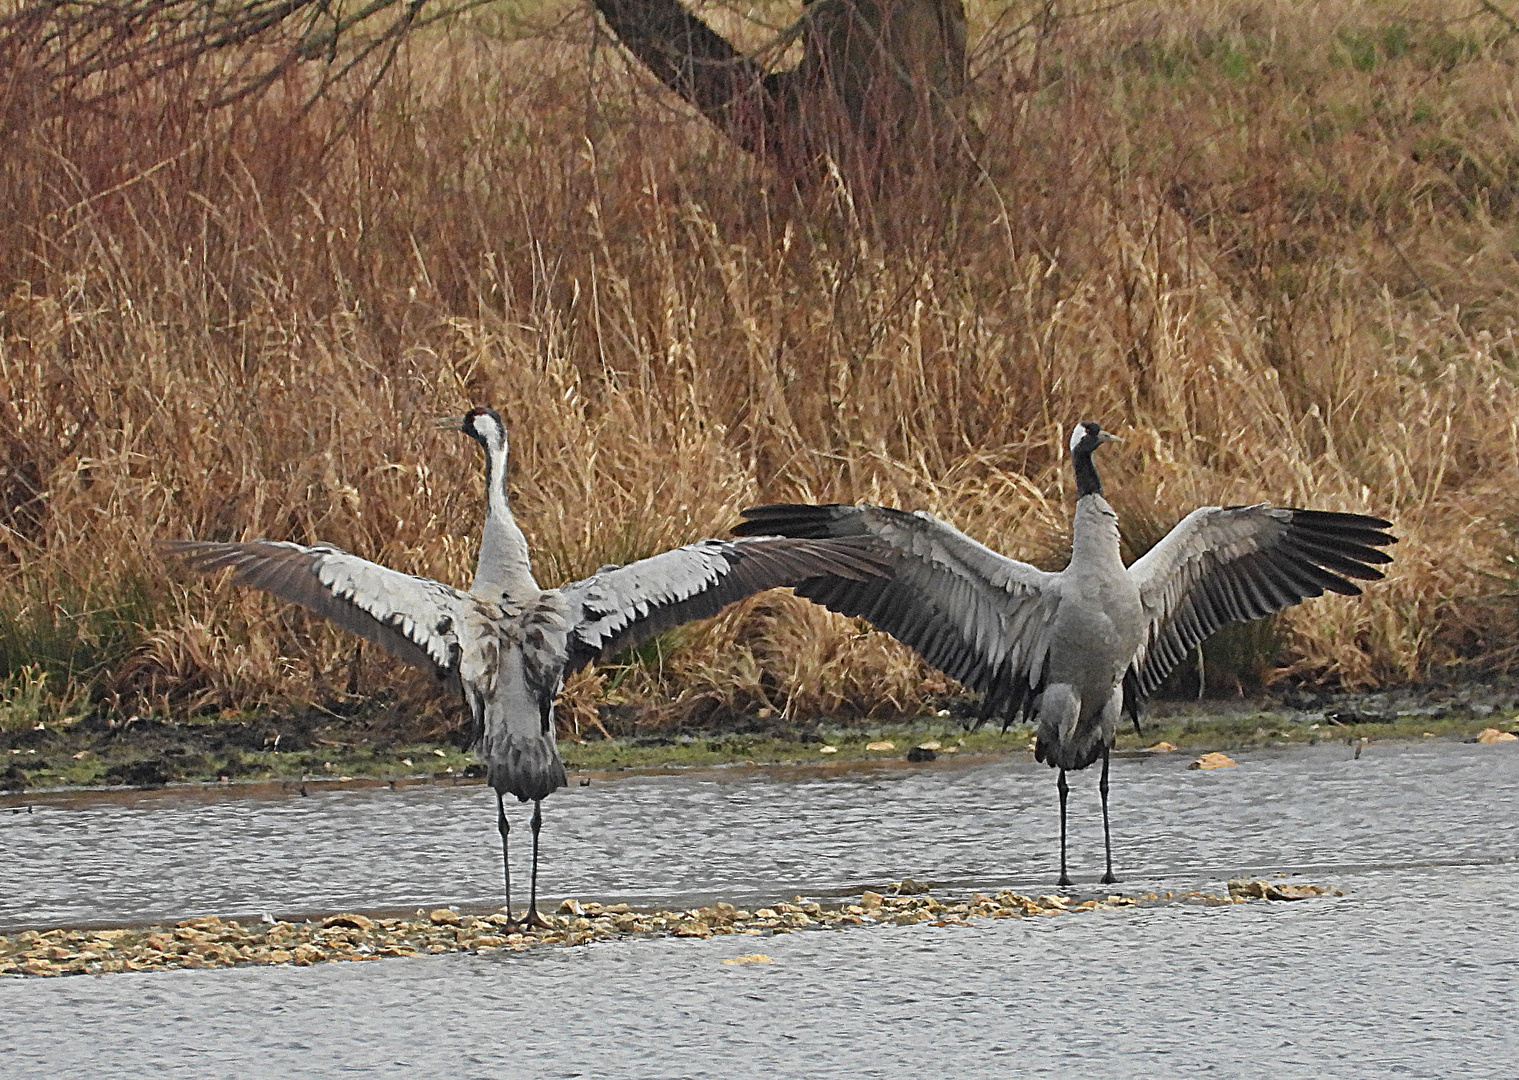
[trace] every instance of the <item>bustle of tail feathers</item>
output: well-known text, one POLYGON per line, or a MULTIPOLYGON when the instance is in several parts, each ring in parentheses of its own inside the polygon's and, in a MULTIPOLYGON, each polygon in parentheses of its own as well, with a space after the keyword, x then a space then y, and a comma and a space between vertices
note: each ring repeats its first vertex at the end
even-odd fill
POLYGON ((1105 741, 1101 723, 1095 717, 1084 726, 1078 719, 1071 720, 1069 737, 1061 740, 1062 718, 1073 710, 1079 715, 1082 701, 1063 684, 1055 684, 1046 688, 1040 702, 1035 744, 1035 761, 1071 772, 1084 769, 1102 757, 1105 741))
POLYGON ((521 802, 541 799, 568 784, 567 771, 556 750, 545 740, 535 738, 523 739, 507 736, 504 746, 487 761, 487 782, 494 790, 514 796, 521 802))

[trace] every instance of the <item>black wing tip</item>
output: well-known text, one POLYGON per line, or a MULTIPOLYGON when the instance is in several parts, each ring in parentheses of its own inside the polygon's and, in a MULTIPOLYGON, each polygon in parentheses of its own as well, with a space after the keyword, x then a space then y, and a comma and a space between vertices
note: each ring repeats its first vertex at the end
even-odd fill
POLYGON ((824 539, 832 536, 832 525, 842 514, 855 508, 848 504, 832 503, 826 504, 774 503, 747 508, 740 512, 742 521, 730 531, 737 536, 783 536, 795 539, 824 539))
POLYGON ((1397 538, 1384 531, 1394 527, 1394 523, 1386 518, 1349 512, 1328 511, 1300 508, 1289 508, 1294 524, 1320 528, 1335 532, 1358 531, 1377 534, 1383 544, 1397 543, 1397 538))

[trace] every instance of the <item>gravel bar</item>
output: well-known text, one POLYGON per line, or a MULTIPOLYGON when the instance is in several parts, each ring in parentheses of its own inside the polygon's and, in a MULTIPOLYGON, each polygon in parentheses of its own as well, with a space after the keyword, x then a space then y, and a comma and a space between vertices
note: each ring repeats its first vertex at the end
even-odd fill
POLYGON ((457 952, 518 951, 545 945, 577 945, 623 938, 660 936, 706 938, 722 935, 757 936, 870 925, 930 923, 935 926, 968 926, 976 919, 1047 917, 1160 903, 1232 904, 1342 895, 1338 889, 1255 880, 1229 881, 1227 896, 1195 891, 1114 895, 1077 901, 1062 895, 1025 896, 1005 890, 990 896, 978 893, 967 899, 939 899, 921 884, 906 879, 883 893, 864 891, 858 901, 828 906, 798 898, 749 911, 724 903, 681 911, 648 910, 565 899, 544 929, 520 930, 504 914, 472 915, 445 908, 418 911, 415 919, 369 917, 359 913, 341 913, 302 922, 264 921, 248 924, 213 916, 196 917, 169 925, 95 930, 59 929, 0 935, 0 975, 52 976, 233 966, 247 964, 307 966, 328 961, 356 961, 457 952))

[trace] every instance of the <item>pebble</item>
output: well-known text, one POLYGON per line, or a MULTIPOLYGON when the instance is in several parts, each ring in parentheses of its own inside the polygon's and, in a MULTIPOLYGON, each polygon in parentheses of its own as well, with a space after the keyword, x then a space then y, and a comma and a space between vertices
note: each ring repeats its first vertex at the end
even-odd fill
POLYGON ((1261 879, 1235 879, 1228 882, 1229 896, 1235 899, 1296 900, 1343 895, 1342 890, 1311 884, 1293 884, 1282 882, 1272 882, 1261 879))
POLYGON ((1237 762, 1220 752, 1210 752, 1202 755, 1189 764, 1186 768, 1194 770, 1209 770, 1236 766, 1237 762))
MULTIPOLYGON (((799 898, 748 911, 725 902, 685 911, 638 911, 625 904, 605 905, 593 901, 565 900, 555 914, 545 916, 549 928, 524 930, 512 924, 504 914, 472 915, 445 908, 418 911, 414 919, 377 918, 355 913, 337 913, 306 922, 262 921, 246 924, 209 915, 166 925, 88 931, 61 929, 0 935, 0 975, 43 976, 279 964, 306 966, 324 962, 364 962, 384 958, 460 952, 519 951, 546 944, 575 945, 634 936, 662 936, 705 939, 723 935, 771 935, 868 925, 929 923, 939 927, 967 927, 978 918, 1050 917, 1161 902, 1188 902, 1215 905, 1342 895, 1339 891, 1321 886, 1242 880, 1230 881, 1225 897, 1203 892, 1127 895, 1115 894, 1080 901, 1058 894, 1029 897, 1008 890, 958 899, 934 897, 923 883, 906 880, 831 907, 799 898)), ((768 963, 756 952, 726 963, 768 963)))

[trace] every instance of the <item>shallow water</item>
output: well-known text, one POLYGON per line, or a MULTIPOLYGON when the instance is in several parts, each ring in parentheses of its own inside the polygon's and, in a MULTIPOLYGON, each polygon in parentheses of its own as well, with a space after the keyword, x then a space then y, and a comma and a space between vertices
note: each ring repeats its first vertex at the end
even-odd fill
MULTIPOLYGON (((910 876, 965 889, 1007 884, 1025 890, 1051 886, 1058 870, 1055 773, 1023 759, 962 767, 814 772, 739 770, 634 778, 565 789, 546 800, 541 883, 546 894, 675 907, 708 898, 745 902, 803 893, 829 896, 910 876)), ((0 891, 0 928, 180 918, 190 914, 281 913, 501 902, 500 849, 492 793, 480 786, 419 786, 242 795, 231 789, 0 802, 0 850, 15 879, 0 891)), ((1341 745, 1240 755, 1239 768, 1188 772, 1184 755, 1113 761, 1112 779, 1115 864, 1127 887, 1212 887, 1241 872, 1301 871, 1330 876, 1352 868, 1451 862, 1470 865, 1513 853, 1513 838, 1494 825, 1514 819, 1519 755, 1511 747, 1443 743, 1369 747, 1358 761, 1341 745)), ((1072 776, 1071 869, 1078 883, 1095 883, 1101 872, 1102 840, 1094 770, 1072 776)), ((521 900, 529 847, 526 807, 513 806, 513 860, 521 900)))
MULTIPOLYGON (((1239 768, 1189 773, 1181 756, 1113 762, 1115 856, 1124 889, 1214 887, 1237 873, 1293 873, 1346 890, 1343 900, 1212 908, 1158 907, 942 928, 921 925, 694 941, 667 939, 387 962, 0 981, 0 1010, 25 1022, 0 1029, 0 1076, 219 1075, 238 1062, 268 1076, 805 1076, 1212 1075, 1512 1077, 1519 1074, 1513 1003, 1519 986, 1519 750, 1430 742, 1369 747, 1357 761, 1343 745, 1243 754, 1239 768), (753 950, 773 956, 772 966, 726 967, 719 960, 753 950)), ((568 789, 545 802, 545 893, 676 906, 707 898, 744 900, 838 893, 911 875, 954 889, 1049 891, 1056 863, 1053 773, 1019 760, 962 767, 818 774, 750 772, 643 778, 568 789)), ((0 806, 0 843, 8 884, 0 893, 0 919, 11 926, 179 917, 202 912, 296 911, 496 902, 499 868, 491 796, 482 788, 429 787, 264 796, 149 794, 0 806)), ((1089 884, 1101 873, 1101 834, 1093 772, 1072 789, 1072 872, 1089 884)))

